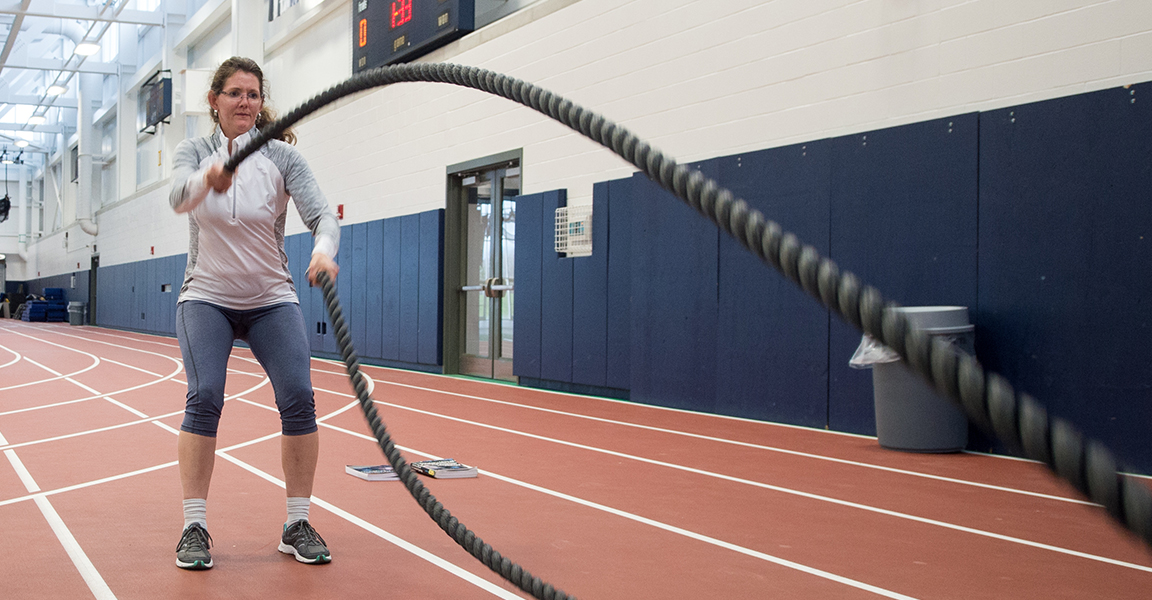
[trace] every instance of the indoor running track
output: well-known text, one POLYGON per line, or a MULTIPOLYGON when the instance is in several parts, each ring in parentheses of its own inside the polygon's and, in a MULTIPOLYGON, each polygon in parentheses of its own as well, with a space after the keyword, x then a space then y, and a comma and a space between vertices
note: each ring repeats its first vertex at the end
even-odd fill
MULTIPOLYGON (((449 510, 496 549, 545 580, 581 599, 867 599, 1148 598, 1152 585, 1152 552, 1034 463, 975 454, 929 455, 883 451, 874 439, 391 369, 366 367, 381 414, 409 461, 449 456, 482 469, 477 479, 424 481, 449 510)), ((0 321, 0 520, 6 554, 0 565, 1 598, 321 598, 470 599, 526 597, 459 548, 424 514, 399 482, 366 482, 344 474, 344 465, 384 463, 353 396, 342 365, 317 359, 311 364, 322 437, 311 519, 334 553, 331 565, 303 565, 276 550, 285 511, 278 420, 271 387, 247 349, 234 350, 208 511, 215 569, 195 572, 177 569, 173 555, 183 521, 175 445, 186 389, 176 340, 94 327, 27 323, 6 319, 0 321)))

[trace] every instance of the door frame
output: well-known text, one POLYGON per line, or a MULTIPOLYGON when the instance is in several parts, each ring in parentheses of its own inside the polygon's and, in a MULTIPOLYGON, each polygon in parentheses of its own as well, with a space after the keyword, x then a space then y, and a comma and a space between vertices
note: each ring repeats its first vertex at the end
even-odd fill
POLYGON ((460 315, 463 308, 462 295, 458 290, 464 285, 466 265, 462 263, 463 240, 467 234, 467 222, 464 216, 467 211, 467 194, 462 180, 465 173, 489 169, 506 168, 514 163, 520 167, 521 191, 524 187, 523 170, 523 149, 515 149, 448 166, 446 170, 446 188, 443 285, 444 291, 442 357, 445 374, 461 374, 460 356, 463 345, 463 323, 460 315))

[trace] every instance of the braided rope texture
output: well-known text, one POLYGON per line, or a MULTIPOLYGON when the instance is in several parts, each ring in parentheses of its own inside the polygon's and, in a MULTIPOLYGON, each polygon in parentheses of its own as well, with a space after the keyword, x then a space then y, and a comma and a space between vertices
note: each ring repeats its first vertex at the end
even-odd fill
POLYGON ((1094 502, 1102 505, 1116 521, 1152 547, 1152 492, 1144 484, 1119 472, 1114 453, 1097 440, 1088 439, 1069 420, 1049 416, 1042 404, 1029 395, 1016 391, 1004 377, 985 370, 975 358, 909 325, 904 315, 888 309, 898 306, 848 271, 841 272, 836 264, 711 179, 674 161, 624 128, 556 94, 520 80, 480 68, 444 63, 418 63, 387 66, 363 72, 317 95, 269 126, 224 166, 231 170, 269 139, 273 139, 303 117, 340 98, 364 90, 400 82, 446 83, 475 89, 518 102, 564 124, 616 153, 711 221, 846 322, 896 351, 912 369, 926 379, 940 394, 961 406, 969 419, 1024 456, 1039 461, 1094 502))
POLYGON ((575 600, 575 596, 569 595, 537 577, 493 548, 457 519, 423 484, 416 473, 411 469, 394 443, 375 407, 375 402, 368 393, 367 385, 359 367, 359 361, 351 342, 333 284, 327 273, 321 272, 318 277, 323 293, 326 307, 335 332, 336 340, 359 403, 374 436, 387 459, 410 493, 438 526, 474 557, 505 579, 539 600, 575 600))

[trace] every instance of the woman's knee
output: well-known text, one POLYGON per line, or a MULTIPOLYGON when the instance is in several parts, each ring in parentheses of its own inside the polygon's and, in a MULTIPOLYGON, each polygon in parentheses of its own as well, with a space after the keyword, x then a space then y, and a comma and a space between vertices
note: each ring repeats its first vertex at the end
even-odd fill
POLYGON ((277 403, 280 413, 282 424, 282 432, 286 435, 301 435, 313 432, 317 430, 314 396, 310 386, 299 386, 283 394, 277 391, 277 403))

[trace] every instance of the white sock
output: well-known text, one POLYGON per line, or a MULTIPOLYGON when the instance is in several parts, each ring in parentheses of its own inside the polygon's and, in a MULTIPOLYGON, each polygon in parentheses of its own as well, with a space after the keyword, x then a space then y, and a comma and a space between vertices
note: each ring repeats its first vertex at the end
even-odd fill
POLYGON ((300 520, 307 520, 309 517, 310 501, 310 497, 288 497, 286 501, 287 505, 287 519, 285 525, 286 527, 300 520))
POLYGON ((197 499, 183 499, 184 525, 185 530, 194 523, 198 523, 206 529, 206 499, 199 498, 197 499))

